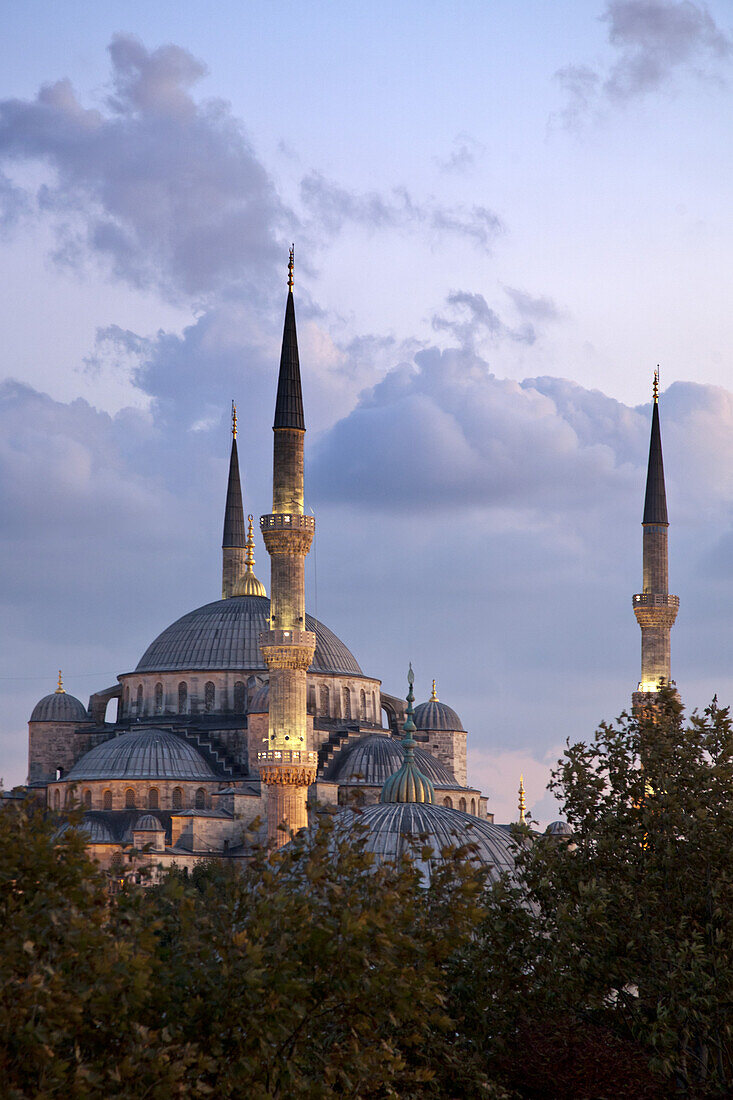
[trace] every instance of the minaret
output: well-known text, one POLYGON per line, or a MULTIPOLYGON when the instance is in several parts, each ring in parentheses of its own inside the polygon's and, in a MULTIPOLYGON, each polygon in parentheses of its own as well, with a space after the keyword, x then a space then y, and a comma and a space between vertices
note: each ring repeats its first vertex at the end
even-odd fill
POLYGON ((307 790, 316 777, 317 753, 309 751, 306 694, 306 673, 315 652, 316 636, 305 628, 305 602, 304 563, 316 530, 314 517, 304 514, 303 452, 305 431, 293 294, 293 251, 291 247, 288 269, 288 291, 274 422, 273 511, 259 520, 264 541, 271 558, 271 582, 270 629, 260 636, 261 651, 269 672, 269 725, 267 750, 259 753, 260 777, 267 790, 267 823, 269 840, 278 847, 288 841, 288 834, 307 825, 307 790))
POLYGON ((518 791, 518 799, 519 821, 520 824, 526 824, 526 809, 525 792, 523 780, 523 774, 520 774, 520 781, 518 791))
POLYGON ((222 572, 222 599, 244 594, 242 584, 246 569, 246 545, 244 519, 237 447, 237 425, 236 406, 232 401, 232 441, 222 546, 223 555, 222 572))
POLYGON ((650 694, 657 691, 661 681, 670 682, 670 635, 679 607, 679 598, 668 593, 668 523, 658 403, 659 375, 655 370, 653 389, 653 403, 650 445, 643 520, 643 592, 633 596, 634 612, 642 632, 641 660, 641 679, 632 699, 633 706, 641 706, 650 701, 650 694))

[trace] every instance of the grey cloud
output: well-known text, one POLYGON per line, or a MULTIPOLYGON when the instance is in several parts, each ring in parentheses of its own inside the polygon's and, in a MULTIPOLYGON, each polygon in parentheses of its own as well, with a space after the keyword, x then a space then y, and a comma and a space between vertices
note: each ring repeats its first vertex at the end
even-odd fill
POLYGON ((502 222, 495 213, 486 207, 478 205, 467 208, 459 205, 452 207, 439 204, 432 201, 417 202, 404 187, 395 189, 387 195, 377 192, 359 193, 345 189, 314 171, 301 180, 301 201, 316 225, 335 236, 350 224, 361 225, 373 230, 400 229, 417 226, 452 235, 467 238, 483 249, 488 249, 502 229, 502 222))
MULTIPOLYGON (((458 291, 447 295, 447 305, 456 315, 449 317, 437 314, 432 317, 432 326, 434 330, 448 332, 463 347, 474 350, 478 341, 483 337, 502 338, 531 345, 536 341, 536 333, 532 324, 526 322, 517 328, 513 328, 505 324, 494 309, 489 306, 482 294, 458 291)), ((530 298, 524 294, 524 305, 528 309, 533 301, 538 303, 544 300, 530 298)))
POLYGON ((560 319, 562 314, 553 300, 544 296, 535 296, 521 289, 505 286, 504 290, 511 300, 520 316, 529 322, 540 323, 554 322, 560 319))
POLYGON ((455 136, 450 153, 444 158, 436 157, 435 162, 441 171, 450 174, 464 174, 474 167, 478 158, 485 150, 485 146, 466 133, 462 133, 455 136))
POLYGON ((222 101, 195 101, 189 91, 206 69, 186 51, 172 45, 149 51, 134 36, 116 35, 110 46, 113 89, 104 110, 83 107, 67 79, 43 87, 34 100, 5 100, 0 103, 0 160, 46 162, 56 175, 36 195, 42 209, 56 217, 60 240, 56 259, 75 263, 90 253, 106 260, 116 276, 136 285, 155 285, 171 294, 202 295, 239 281, 253 286, 273 272, 273 264, 281 261, 280 230, 293 225, 294 217, 283 207, 275 188, 240 125, 222 101))
POLYGON ((0 234, 6 235, 29 209, 28 199, 23 190, 12 183, 8 176, 0 171, 0 234))

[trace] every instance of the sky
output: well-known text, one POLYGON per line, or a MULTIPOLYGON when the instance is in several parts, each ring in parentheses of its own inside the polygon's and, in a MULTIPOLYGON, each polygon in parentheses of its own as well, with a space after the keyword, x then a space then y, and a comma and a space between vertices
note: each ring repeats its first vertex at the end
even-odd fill
MULTIPOLYGON (((133 668, 151 640, 182 613, 218 597, 231 398, 238 406, 245 508, 256 515, 270 510, 272 418, 290 242, 296 249, 296 303, 307 424, 306 496, 319 532, 306 570, 308 603, 391 694, 404 694, 408 661, 415 667, 417 699, 428 698, 432 677, 469 732, 469 776, 487 792, 497 821, 515 818, 519 773, 538 822, 559 815, 545 782, 567 739, 580 740, 627 707, 638 680, 640 640, 630 598, 641 585, 641 519, 654 367, 660 364, 662 429, 670 520, 670 579, 682 607, 672 635, 673 673, 688 709, 733 699, 730 653, 733 604, 733 406, 729 362, 731 345, 733 18, 729 3, 668 0, 333 3, 51 2, 28 0, 5 11, 0 61, 0 771, 7 787, 25 780, 28 715, 62 668, 67 689, 84 700, 133 668)), ((266 554, 258 542, 257 573, 268 582, 266 554)))

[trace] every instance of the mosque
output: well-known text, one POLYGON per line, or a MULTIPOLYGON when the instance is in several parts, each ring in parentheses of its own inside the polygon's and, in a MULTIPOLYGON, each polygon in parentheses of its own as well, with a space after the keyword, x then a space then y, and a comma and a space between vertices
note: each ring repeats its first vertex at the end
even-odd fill
MULTIPOLYGON (((271 562, 271 595, 255 574, 253 516, 245 517, 239 473, 236 412, 233 407, 231 451, 223 530, 221 598, 186 613, 152 640, 133 671, 120 673, 116 684, 92 694, 87 706, 64 690, 60 673, 56 690, 36 703, 29 721, 28 793, 54 812, 80 805, 89 849, 102 866, 124 874, 138 873, 141 865, 191 867, 203 860, 247 861, 253 842, 285 843, 318 812, 332 812, 345 822, 357 807, 376 858, 395 858, 414 835, 428 836, 437 852, 450 843, 471 842, 477 858, 498 872, 513 865, 509 827, 495 824, 485 796, 467 778, 467 734, 456 711, 438 698, 435 680, 429 698, 414 707, 412 670, 406 702, 383 691, 381 679, 365 673, 346 645, 327 627, 305 611, 304 565, 315 532, 315 518, 303 512, 305 426, 293 291, 293 255, 291 249, 283 337, 275 404, 272 513, 260 517, 260 527, 271 562)), ((642 676, 633 704, 644 704, 670 675, 670 632, 679 601, 667 591, 667 518, 656 377, 644 518, 644 591, 632 598, 642 633, 642 676)), ((520 783, 520 818, 525 809, 520 783)), ((562 822, 549 827, 562 835, 562 822)))

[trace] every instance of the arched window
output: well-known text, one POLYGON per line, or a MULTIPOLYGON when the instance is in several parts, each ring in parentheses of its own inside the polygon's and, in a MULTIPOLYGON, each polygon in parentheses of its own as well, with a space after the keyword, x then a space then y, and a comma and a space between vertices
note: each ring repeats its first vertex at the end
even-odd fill
POLYGON ((371 717, 373 722, 381 724, 381 716, 380 712, 377 707, 376 696, 373 690, 371 696, 372 707, 371 712, 371 717))
POLYGON ((195 795, 195 809, 205 809, 206 794, 204 788, 197 788, 195 795))
POLYGON ((60 792, 57 788, 54 792, 53 800, 53 804, 54 810, 60 810, 60 792))
POLYGON ((466 802, 465 798, 461 798, 459 801, 459 810, 465 812, 466 810, 466 802))
POLYGON ((206 713, 210 713, 214 710, 215 700, 215 686, 213 682, 210 681, 205 683, 204 696, 204 708, 206 713))
POLYGON ((132 788, 127 788, 125 794, 125 808, 130 809, 136 808, 136 799, 135 790, 132 788))
POLYGON ((91 790, 85 789, 82 795, 82 805, 84 809, 91 809, 92 803, 92 797, 91 790))
POLYGON ((148 808, 157 810, 159 807, 159 794, 158 789, 154 788, 150 788, 148 795, 148 808))
POLYGON ((344 686, 342 692, 343 719, 351 719, 351 711, 350 692, 348 688, 344 686))
POLYGON ((246 708, 246 688, 244 682, 238 681, 234 683, 233 700, 233 708, 236 713, 243 714, 246 708))
POLYGON ((366 693, 364 689, 360 690, 360 718, 365 721, 367 717, 366 698, 366 693))
POLYGON ((124 694, 124 713, 129 716, 130 700, 130 694, 129 685, 125 687, 124 694))
POLYGON ((320 690, 320 712, 322 716, 330 716, 330 692, 328 686, 324 685, 321 685, 320 690))
POLYGON ((179 787, 173 788, 172 797, 172 806, 174 810, 179 810, 183 808, 183 790, 179 787))
POLYGON ((316 713, 316 693, 315 686, 311 685, 308 687, 307 706, 307 713, 315 715, 316 713))
POLYGON ((181 714, 186 713, 187 705, 187 682, 180 682, 178 686, 178 713, 181 714))
POLYGON ((163 686, 161 682, 155 684, 155 713, 158 714, 162 713, 163 709, 163 686))
POLYGON ((476 806, 475 799, 471 798, 470 810, 471 814, 475 814, 476 810, 476 806))
POLYGON ((137 714, 141 715, 143 711, 143 685, 139 684, 137 688, 137 714))
POLYGON ((103 793, 103 810, 112 810, 112 794, 111 790, 105 790, 103 793))
POLYGON ((444 807, 452 809, 453 807, 452 799, 448 796, 446 796, 443 801, 443 803, 444 807))

